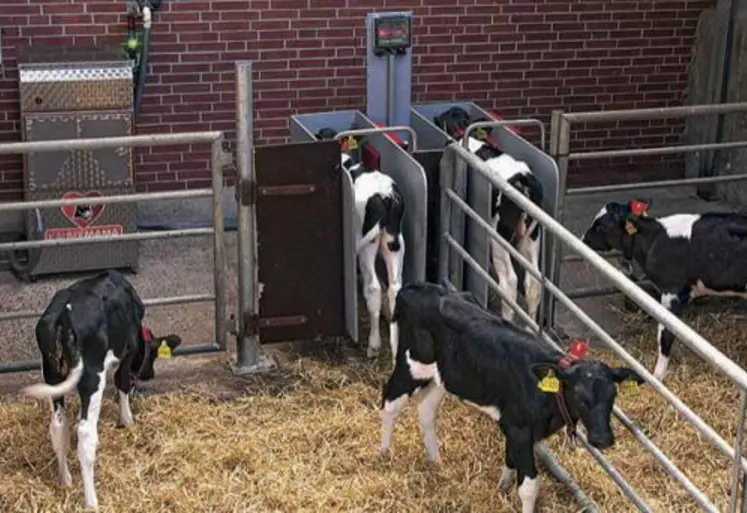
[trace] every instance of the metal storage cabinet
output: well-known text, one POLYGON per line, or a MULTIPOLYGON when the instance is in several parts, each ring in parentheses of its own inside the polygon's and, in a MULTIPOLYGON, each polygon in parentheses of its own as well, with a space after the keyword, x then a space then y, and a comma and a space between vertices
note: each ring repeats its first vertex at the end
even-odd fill
MULTIPOLYGON (((19 57, 19 70, 22 134, 26 141, 88 138, 133 135, 133 65, 117 51, 96 49, 56 48, 32 48, 24 50, 19 57)), ((127 147, 94 150, 39 152, 27 154, 24 161, 25 200, 36 200, 131 194, 135 192, 132 149, 127 147)), ((99 205, 40 209, 43 230, 39 234, 36 211, 29 211, 25 220, 28 239, 74 238, 133 232, 137 230, 136 204, 99 205)), ((138 240, 41 248, 37 266, 29 271, 30 276, 45 274, 118 268, 137 269, 139 253, 138 240)))

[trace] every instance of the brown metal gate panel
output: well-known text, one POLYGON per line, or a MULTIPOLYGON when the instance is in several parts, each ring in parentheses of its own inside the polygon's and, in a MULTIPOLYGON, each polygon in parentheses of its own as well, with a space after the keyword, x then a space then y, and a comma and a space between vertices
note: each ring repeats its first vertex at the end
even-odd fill
POLYGON ((320 336, 345 336, 342 213, 342 182, 339 168, 340 162, 339 145, 333 141, 259 147, 255 152, 256 186, 256 206, 258 233, 258 273, 261 290, 260 307, 260 340, 264 343, 308 339, 320 336))

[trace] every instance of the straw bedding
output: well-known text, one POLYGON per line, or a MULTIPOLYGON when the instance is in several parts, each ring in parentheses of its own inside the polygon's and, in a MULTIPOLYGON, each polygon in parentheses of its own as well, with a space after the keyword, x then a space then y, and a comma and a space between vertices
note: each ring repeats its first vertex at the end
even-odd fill
MULTIPOLYGON (((387 356, 373 363, 333 342, 298 345, 274 376, 233 380, 216 358, 189 359, 190 373, 212 372, 218 377, 168 393, 139 397, 134 401, 135 427, 116 429, 117 407, 109 388, 100 420, 97 483, 102 512, 328 512, 339 511, 456 512, 506 512, 521 511, 515 487, 507 496, 498 492, 496 485, 503 458, 503 438, 486 416, 447 397, 438 420, 443 463, 436 467, 427 464, 412 403, 405 410, 396 429, 392 455, 378 456, 380 388, 391 364, 387 356)), ((48 405, 2 399, 0 407, 0 512, 80 512, 82 489, 75 450, 68 451, 75 486, 65 490, 56 485, 56 464, 47 433, 48 405)), ((704 443, 685 422, 652 391, 643 386, 635 396, 620 397, 618 403, 722 510, 727 509, 730 462, 704 443)), ((679 343, 666 384, 731 443, 735 434, 737 392, 679 343)), ((612 422, 619 441, 607 454, 656 511, 694 512, 698 510, 616 420, 612 422)), ((548 446, 603 511, 634 511, 603 472, 582 449, 570 450, 561 434, 550 439, 548 446)), ((734 311, 691 315, 686 319, 718 347, 742 364, 747 358, 747 349, 742 343, 745 315, 734 311)), ((641 315, 626 317, 625 345, 651 369, 655 356, 655 326, 641 315)), ((564 488, 544 473, 538 511, 570 512, 579 511, 564 488)), ((594 349, 591 356, 613 361, 609 352, 594 349)), ((71 424, 77 411, 77 400, 69 400, 71 424)), ((160 364, 164 370, 177 361, 160 364)))

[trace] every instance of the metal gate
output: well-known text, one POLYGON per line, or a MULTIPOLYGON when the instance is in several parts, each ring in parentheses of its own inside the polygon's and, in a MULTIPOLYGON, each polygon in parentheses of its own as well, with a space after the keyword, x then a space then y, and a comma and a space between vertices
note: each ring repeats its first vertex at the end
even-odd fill
MULTIPOLYGON (((534 119, 496 120, 494 115, 471 102, 417 104, 411 108, 411 124, 419 135, 423 148, 441 149, 454 140, 432 122, 434 118, 450 108, 459 107, 467 111, 471 118, 493 119, 494 121, 474 123, 465 131, 464 141, 465 147, 470 133, 480 127, 492 127, 490 139, 499 148, 513 157, 526 162, 543 187, 544 199, 541 208, 552 215, 556 213, 560 191, 558 167, 553 159, 545 153, 545 130, 541 121, 534 119), (534 126, 540 129, 540 148, 538 148, 506 126, 534 126)), ((467 250, 470 255, 483 267, 487 268, 490 260, 490 246, 483 230, 474 219, 457 210, 452 215, 450 229, 453 235, 467 250)), ((492 184, 478 173, 468 172, 462 162, 457 162, 453 185, 455 192, 468 199, 483 220, 490 221, 490 203, 492 184)), ((488 287, 484 280, 469 267, 463 268, 462 258, 450 250, 448 260, 450 281, 457 287, 461 288, 463 279, 465 288, 473 293, 484 306, 488 299, 488 287)), ((554 244, 551 234, 543 233, 543 239, 541 251, 540 269, 545 270, 551 267, 554 244)), ((543 305, 547 303, 543 298, 543 305)))
MULTIPOLYGON (((462 161, 469 166, 470 172, 482 175, 555 236, 557 241, 568 246, 623 293, 694 351, 698 355, 740 387, 739 417, 736 443, 732 446, 653 375, 543 273, 532 272, 527 260, 523 257, 488 224, 481 220, 477 210, 447 185, 457 166, 443 166, 442 195, 442 219, 446 225, 454 205, 482 227, 484 233, 503 247, 531 274, 541 282, 544 289, 573 314, 634 370, 702 436, 724 455, 732 460, 732 471, 730 509, 736 512, 740 471, 747 471, 747 461, 742 456, 742 448, 747 400, 747 373, 682 321, 666 309, 558 222, 514 188, 504 178, 494 176, 484 162, 460 145, 453 143, 447 147, 444 158, 453 162, 462 161)), ((704 511, 719 512, 711 501, 619 407, 615 406, 612 413, 633 435, 645 450, 659 462, 663 470, 673 478, 704 511)), ((583 446, 600 465, 623 493, 640 511, 649 512, 651 508, 608 459, 582 436, 580 440, 583 446)), ((448 229, 442 236, 442 258, 451 249, 505 301, 506 297, 485 269, 467 251, 448 229)), ((563 351, 558 342, 529 317, 515 302, 508 301, 519 317, 550 345, 563 351)), ((446 267, 441 267, 441 278, 447 285, 451 285, 446 267)), ((742 493, 747 495, 747 473, 742 480, 742 493)), ((743 511, 747 504, 747 497, 742 496, 743 511)))
POLYGON ((343 273, 342 176, 338 169, 340 159, 338 142, 318 142, 259 147, 255 151, 256 186, 241 190, 241 202, 255 201, 258 231, 258 278, 261 290, 259 306, 258 329, 261 343, 306 339, 322 336, 342 336, 346 335, 343 273))
MULTIPOLYGON (((409 153, 395 143, 388 133, 405 130, 411 131, 410 127, 378 127, 362 113, 356 110, 348 110, 292 116, 290 122, 291 137, 296 141, 317 141, 314 134, 324 127, 332 128, 340 135, 358 134, 363 137, 361 145, 370 147, 378 155, 381 171, 394 179, 405 198, 406 206, 403 222, 403 233, 406 243, 403 277, 404 282, 426 280, 426 237, 428 217, 428 185, 423 168, 409 153)), ((359 338, 358 319, 357 269, 355 247, 356 235, 352 218, 354 214, 354 200, 353 183, 349 173, 340 173, 343 198, 342 213, 344 237, 345 300, 346 322, 349 336, 357 342, 359 338)), ((412 134, 411 148, 417 148, 418 143, 416 134, 412 134)), ((336 162, 339 166, 339 146, 337 146, 336 162)))

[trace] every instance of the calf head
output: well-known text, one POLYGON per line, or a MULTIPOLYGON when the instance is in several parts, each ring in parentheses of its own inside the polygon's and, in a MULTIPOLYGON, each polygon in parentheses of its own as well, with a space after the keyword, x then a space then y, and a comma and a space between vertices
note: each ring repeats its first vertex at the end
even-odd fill
MULTIPOLYGON (((477 122, 490 121, 483 117, 471 119, 469 114, 464 109, 455 106, 449 109, 438 116, 434 117, 434 122, 438 127, 457 140, 462 138, 466 129, 471 124, 477 122)), ((492 132, 492 127, 486 127, 472 132, 470 136, 480 140, 486 140, 492 132)))
POLYGON ((178 335, 174 334, 161 337, 155 337, 151 330, 147 327, 143 325, 140 335, 140 343, 144 349, 143 353, 144 357, 140 365, 139 369, 133 369, 138 379, 143 381, 147 381, 154 378, 154 361, 159 358, 158 349, 161 344, 165 342, 171 351, 175 350, 181 343, 181 339, 178 335))
POLYGON ((580 360, 572 363, 568 366, 553 362, 537 365, 532 368, 536 377, 541 380, 552 370, 561 383, 560 393, 564 394, 568 411, 574 423, 580 420, 586 429, 589 443, 598 449, 603 450, 612 446, 615 440, 610 424, 610 418, 617 393, 617 385, 630 379, 641 385, 645 381, 632 369, 624 367, 613 368, 598 360, 580 360))
POLYGON ((602 252, 623 249, 623 241, 626 234, 625 227, 628 220, 633 217, 646 216, 652 202, 651 200, 636 199, 628 203, 611 202, 602 207, 593 219, 591 224, 582 237, 582 241, 594 250, 602 252))
MULTIPOLYGON (((360 145, 362 141, 362 136, 349 136, 340 140, 341 162, 341 166, 345 169, 351 171, 358 166, 353 157, 354 152, 360 145)), ((336 136, 339 133, 333 129, 328 127, 324 127, 315 134, 316 140, 333 140, 336 136)))

